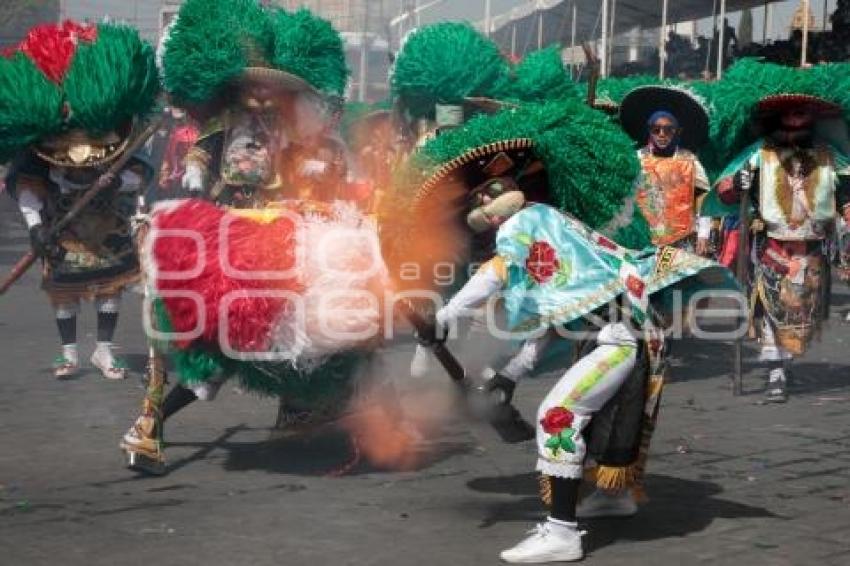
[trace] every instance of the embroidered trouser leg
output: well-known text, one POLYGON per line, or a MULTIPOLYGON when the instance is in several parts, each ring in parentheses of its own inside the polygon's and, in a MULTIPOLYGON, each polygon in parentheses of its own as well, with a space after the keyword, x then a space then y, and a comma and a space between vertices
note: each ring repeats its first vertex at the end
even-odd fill
POLYGON ((547 475, 563 478, 581 478, 586 451, 586 444, 582 434, 593 417, 615 394, 632 372, 636 361, 637 345, 634 339, 626 335, 615 341, 603 340, 604 329, 597 347, 569 369, 549 393, 538 409, 537 430, 538 459, 537 470, 547 475))

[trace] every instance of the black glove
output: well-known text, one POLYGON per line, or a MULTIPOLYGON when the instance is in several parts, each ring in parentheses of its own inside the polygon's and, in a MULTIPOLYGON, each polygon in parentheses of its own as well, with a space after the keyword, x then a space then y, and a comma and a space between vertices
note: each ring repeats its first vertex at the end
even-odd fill
POLYGON ((415 336, 418 342, 424 346, 428 347, 446 342, 448 332, 446 328, 440 328, 433 322, 429 322, 415 328, 415 336))
POLYGON ((43 224, 36 224, 29 229, 30 242, 33 252, 39 257, 45 257, 49 254, 51 246, 50 230, 43 224))
POLYGON ((491 377, 486 379, 479 384, 477 388, 482 394, 490 399, 491 404, 496 405, 508 405, 511 403, 516 386, 514 381, 496 372, 491 377))

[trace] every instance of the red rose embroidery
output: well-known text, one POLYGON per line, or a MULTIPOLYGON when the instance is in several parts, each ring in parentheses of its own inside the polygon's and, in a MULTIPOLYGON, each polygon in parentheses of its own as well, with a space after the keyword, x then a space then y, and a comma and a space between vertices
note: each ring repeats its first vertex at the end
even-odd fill
POLYGON ((645 283, 640 279, 632 275, 629 275, 626 280, 626 286, 630 293, 637 297, 642 297, 645 289, 645 283))
POLYGON ((536 241, 530 247, 529 254, 525 264, 526 269, 531 276, 538 284, 542 284, 551 279, 560 268, 560 263, 557 257, 557 252, 551 245, 544 241, 536 241))
POLYGON ((553 407, 548 410, 543 418, 540 422, 544 430, 547 434, 554 435, 559 433, 565 429, 571 427, 574 417, 573 413, 562 407, 553 407))

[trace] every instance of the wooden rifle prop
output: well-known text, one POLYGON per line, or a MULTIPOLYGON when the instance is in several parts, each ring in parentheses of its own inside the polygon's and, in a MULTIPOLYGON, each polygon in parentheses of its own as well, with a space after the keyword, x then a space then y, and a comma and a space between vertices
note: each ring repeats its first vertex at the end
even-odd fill
MULTIPOLYGON (((429 348, 451 379, 460 389, 464 395, 469 406, 474 405, 474 397, 477 393, 480 397, 479 401, 485 401, 486 392, 478 388, 471 387, 466 371, 457 359, 445 345, 445 339, 438 337, 435 326, 419 314, 409 300, 403 300, 396 303, 403 316, 408 320, 415 330, 423 346, 429 348)), ((523 418, 517 409, 511 403, 501 403, 487 411, 487 420, 504 442, 509 443, 518 443, 533 439, 535 435, 535 428, 523 418)), ((473 407, 472 412, 478 415, 482 412, 473 407)))
MULTIPOLYGON (((50 228, 48 240, 54 239, 78 216, 85 207, 105 189, 109 186, 111 179, 119 173, 124 166, 151 136, 157 131, 164 120, 163 115, 150 123, 146 129, 142 131, 117 159, 72 206, 66 214, 50 228)), ((37 254, 31 250, 16 262, 9 274, 0 286, 0 295, 4 294, 37 260, 37 254)))
POLYGON ((611 114, 615 114, 618 110, 618 105, 597 102, 596 95, 598 82, 600 75, 600 62, 593 49, 589 43, 585 42, 582 46, 589 71, 589 75, 587 89, 586 104, 592 108, 611 114))

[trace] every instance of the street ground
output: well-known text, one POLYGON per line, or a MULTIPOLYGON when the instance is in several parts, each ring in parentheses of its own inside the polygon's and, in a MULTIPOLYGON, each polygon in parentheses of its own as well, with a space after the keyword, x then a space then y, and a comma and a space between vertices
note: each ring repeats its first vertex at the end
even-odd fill
MULTIPOLYGON (((379 470, 363 460, 356 464, 345 432, 327 428, 307 438, 274 439, 270 434, 277 403, 225 388, 215 403, 197 403, 170 420, 167 430, 169 475, 146 479, 126 470, 117 442, 136 415, 143 392, 139 377, 146 352, 136 295, 126 297, 117 340, 135 373, 124 382, 107 382, 89 368, 76 379, 60 382, 52 378, 50 364, 58 349, 52 315, 34 269, 0 300, 0 340, 3 370, 0 379, 0 557, 1 565, 240 566, 259 565, 497 565, 499 551, 513 545, 540 517, 532 444, 504 446, 490 429, 455 416, 442 419, 428 437, 420 466, 410 471, 379 470)), ((599 565, 652 564, 845 565, 850 561, 850 328, 840 321, 850 302, 847 290, 838 287, 832 322, 822 339, 796 367, 791 400, 785 405, 761 405, 764 369, 748 362, 744 396, 730 395, 731 347, 717 342, 678 343, 649 464, 648 501, 633 519, 586 522, 586 562, 599 565)), ((382 352, 384 369, 398 374, 407 409, 418 414, 438 414, 444 378, 404 379, 412 345, 405 341, 382 352)), ((0 197, 0 269, 5 274, 29 242, 7 197, 0 197)), ((520 385, 516 403, 528 416, 558 375, 554 369, 520 385)), ((94 316, 87 307, 80 326, 81 354, 85 360, 93 347, 94 316)))

